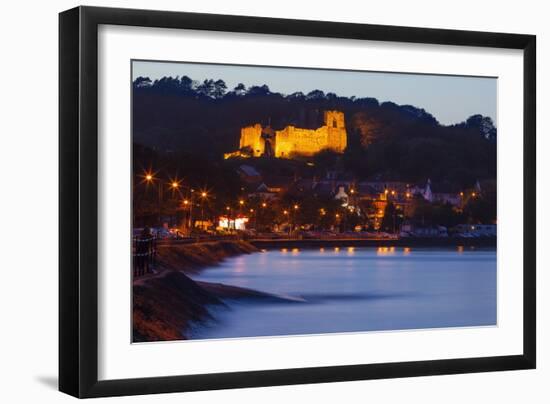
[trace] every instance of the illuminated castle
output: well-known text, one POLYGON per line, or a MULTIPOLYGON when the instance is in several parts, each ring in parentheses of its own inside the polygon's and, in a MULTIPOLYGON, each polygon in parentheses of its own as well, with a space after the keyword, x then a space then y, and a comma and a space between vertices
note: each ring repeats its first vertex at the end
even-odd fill
POLYGON ((337 111, 324 111, 324 125, 316 129, 307 129, 288 126, 281 130, 274 131, 269 127, 264 128, 259 124, 242 128, 241 133, 239 151, 225 154, 225 158, 240 156, 251 156, 255 157, 266 156, 273 156, 279 158, 290 158, 295 155, 311 156, 323 150, 331 150, 340 153, 344 151, 347 145, 347 136, 343 112, 337 111))

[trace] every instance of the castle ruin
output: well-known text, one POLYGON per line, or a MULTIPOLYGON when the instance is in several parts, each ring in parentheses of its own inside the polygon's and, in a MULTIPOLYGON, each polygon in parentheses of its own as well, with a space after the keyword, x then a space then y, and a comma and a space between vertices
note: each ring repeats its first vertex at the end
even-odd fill
POLYGON ((331 150, 340 153, 344 152, 347 145, 347 133, 345 127, 344 112, 334 111, 324 111, 324 125, 316 129, 308 129, 300 128, 290 125, 281 130, 274 131, 269 127, 264 128, 259 124, 241 128, 239 151, 225 154, 225 158, 243 156, 243 149, 249 149, 253 157, 268 156, 280 158, 290 158, 295 155, 311 156, 323 150, 331 150))

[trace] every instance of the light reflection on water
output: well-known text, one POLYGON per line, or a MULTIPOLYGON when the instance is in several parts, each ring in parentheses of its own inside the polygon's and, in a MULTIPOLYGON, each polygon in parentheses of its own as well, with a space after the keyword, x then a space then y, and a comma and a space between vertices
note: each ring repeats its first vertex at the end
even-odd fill
POLYGON ((450 249, 430 249, 403 247, 364 248, 360 247, 332 248, 321 247, 317 249, 285 248, 232 258, 213 268, 204 271, 194 279, 243 287, 280 295, 305 299, 303 303, 254 300, 234 300, 226 302, 229 308, 212 313, 217 320, 212 325, 197 330, 191 338, 215 338, 303 334, 464 326, 494 325, 496 321, 496 250, 472 250, 461 247, 450 249))

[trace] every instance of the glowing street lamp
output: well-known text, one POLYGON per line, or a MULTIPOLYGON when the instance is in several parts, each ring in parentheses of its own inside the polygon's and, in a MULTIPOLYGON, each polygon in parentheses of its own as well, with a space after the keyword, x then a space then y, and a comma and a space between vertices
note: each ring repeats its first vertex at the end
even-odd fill
POLYGON ((151 170, 144 170, 142 175, 141 176, 143 180, 141 181, 149 184, 150 184, 154 183, 156 179, 155 176, 156 173, 151 170))
POLYGON ((200 206, 201 210, 201 218, 202 226, 204 226, 204 202, 206 198, 207 200, 208 195, 207 191, 203 190, 199 193, 201 200, 200 206))
POLYGON ((299 208, 299 207, 296 203, 294 206, 294 210, 298 210, 299 208))
MULTIPOLYGON (((157 202, 157 210, 158 208, 157 217, 159 224, 162 219, 162 208, 164 196, 165 187, 163 181, 160 181, 156 176, 158 172, 153 172, 151 168, 148 170, 144 170, 142 176, 142 183, 145 183, 147 187, 152 186, 157 186, 158 195, 157 202)), ((174 189, 175 189, 180 186, 178 182, 176 188, 174 188, 170 181, 167 185, 174 189)))
POLYGON ((264 208, 268 207, 266 206, 268 205, 264 202, 260 205, 264 208))
POLYGON ((189 210, 186 212, 187 218, 185 221, 187 228, 190 234, 191 229, 192 213, 192 205, 190 205, 190 201, 187 199, 183 199, 182 203, 184 208, 184 209, 189 210))

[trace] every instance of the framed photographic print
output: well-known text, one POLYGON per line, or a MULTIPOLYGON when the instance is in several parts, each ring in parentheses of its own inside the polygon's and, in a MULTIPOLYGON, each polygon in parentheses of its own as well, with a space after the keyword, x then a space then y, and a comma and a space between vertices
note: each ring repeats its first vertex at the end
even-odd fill
POLYGON ((535 36, 525 35, 155 11, 78 7, 60 15, 60 390, 78 398, 522 369, 535 368, 535 36))

